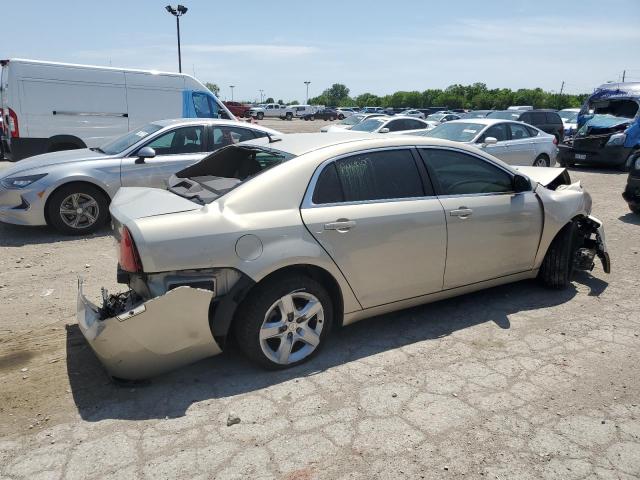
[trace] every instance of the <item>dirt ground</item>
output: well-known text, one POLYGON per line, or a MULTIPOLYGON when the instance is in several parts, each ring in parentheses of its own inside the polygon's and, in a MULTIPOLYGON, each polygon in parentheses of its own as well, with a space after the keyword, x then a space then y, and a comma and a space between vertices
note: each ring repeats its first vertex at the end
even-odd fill
MULTIPOLYGON (((47 228, 26 228, 0 224, 0 478, 286 478, 290 479, 341 478, 557 478, 628 479, 640 477, 640 307, 637 300, 640 275, 640 217, 631 215, 621 197, 627 174, 601 169, 572 169, 571 178, 581 180, 593 197, 593 214, 604 221, 612 260, 612 273, 606 276, 598 264, 592 274, 580 273, 570 289, 560 292, 546 290, 530 280, 361 322, 337 332, 320 356, 303 366, 282 372, 264 372, 250 365, 234 350, 144 383, 124 386, 112 383, 85 342, 75 322, 77 276, 86 278, 86 290, 98 299, 101 285, 118 291, 115 279, 116 253, 108 228, 88 238, 66 238, 47 228), (241 423, 227 428, 228 414, 239 415, 241 423)), ((260 122, 284 131, 317 131, 326 122, 276 121, 260 122)))

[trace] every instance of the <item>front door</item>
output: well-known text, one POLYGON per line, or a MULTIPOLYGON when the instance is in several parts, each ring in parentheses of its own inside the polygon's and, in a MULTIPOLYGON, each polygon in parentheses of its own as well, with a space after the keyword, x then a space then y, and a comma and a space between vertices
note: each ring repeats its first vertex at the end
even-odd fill
POLYGON ((514 193, 512 173, 487 160, 461 151, 432 148, 419 150, 427 165, 446 216, 448 236, 444 289, 457 287, 530 270, 533 266, 543 226, 543 213, 534 191, 514 193))
POLYGON ((476 142, 476 146, 484 150, 485 152, 498 158, 506 163, 510 163, 511 159, 509 149, 509 130, 506 123, 500 123, 493 125, 486 130, 476 142), (485 144, 484 140, 490 137, 496 138, 497 143, 493 144, 485 144))
POLYGON ((303 220, 311 233, 333 259, 345 276, 362 306, 367 308, 426 294, 441 290, 446 253, 446 224, 442 207, 428 184, 423 181, 411 149, 384 149, 346 156, 324 166, 316 181, 314 190, 308 192, 301 210, 303 220))
POLYGON ((205 155, 206 148, 205 137, 205 125, 192 125, 174 129, 164 133, 146 143, 144 146, 153 148, 156 153, 156 157, 144 159, 144 163, 139 161, 135 151, 129 156, 122 159, 121 168, 121 180, 122 186, 133 187, 142 187, 165 188, 167 181, 172 174, 202 159, 205 155))

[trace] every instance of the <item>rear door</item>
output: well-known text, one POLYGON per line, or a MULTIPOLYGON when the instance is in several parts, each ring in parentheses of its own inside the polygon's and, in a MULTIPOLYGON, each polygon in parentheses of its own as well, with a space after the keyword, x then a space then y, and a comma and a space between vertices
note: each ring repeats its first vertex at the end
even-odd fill
POLYGON ((543 225, 542 209, 533 191, 514 193, 512 185, 513 174, 498 165, 478 156, 452 149, 424 148, 420 152, 428 168, 439 198, 445 210, 448 234, 447 255, 444 283, 444 289, 457 287, 530 270, 533 266, 543 225))
POLYGON ((351 154, 327 163, 317 171, 312 180, 301 209, 302 218, 311 233, 333 259, 346 277, 363 307, 367 308, 439 291, 442 287, 446 250, 446 224, 442 207, 429 184, 423 182, 424 176, 411 150, 406 148, 388 148, 351 154))
POLYGON ((158 188, 166 188, 166 182, 172 174, 200 160, 205 156, 209 143, 206 139, 206 129, 204 124, 198 124, 175 128, 165 132, 145 143, 129 156, 122 159, 121 168, 121 180, 122 186, 136 186, 158 188), (137 150, 146 146, 153 148, 156 153, 156 157, 145 159, 143 163, 138 160, 137 150))

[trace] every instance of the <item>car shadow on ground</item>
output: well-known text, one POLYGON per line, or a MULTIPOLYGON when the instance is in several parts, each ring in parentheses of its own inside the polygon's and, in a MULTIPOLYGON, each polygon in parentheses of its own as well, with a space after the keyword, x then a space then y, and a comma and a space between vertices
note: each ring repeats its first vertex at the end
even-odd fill
POLYGON ((640 215, 630 212, 623 215, 621 215, 618 219, 623 222, 629 224, 636 225, 640 225, 640 215))
MULTIPOLYGON (((233 347, 219 355, 144 382, 124 384, 111 382, 76 325, 67 326, 67 368, 74 400, 82 419, 93 422, 108 419, 128 419, 133 420, 183 417, 191 404, 205 400, 226 398, 258 390, 290 380, 305 377, 380 353, 419 342, 437 340, 457 331, 492 321, 500 329, 510 329, 509 314, 561 305, 572 299, 578 293, 575 285, 561 291, 545 289, 533 281, 524 281, 369 319, 336 331, 322 352, 309 362, 291 369, 279 371, 266 371, 251 364, 233 347)), ((591 294, 600 294, 607 287, 606 283, 588 274, 578 273, 576 282, 588 287, 591 294)))
POLYGON ((63 241, 103 237, 111 234, 111 230, 109 226, 104 226, 96 232, 92 234, 81 236, 75 236, 63 235, 52 228, 47 226, 41 226, 37 227, 14 225, 0 222, 0 247, 19 247, 27 245, 47 244, 59 242, 63 241))

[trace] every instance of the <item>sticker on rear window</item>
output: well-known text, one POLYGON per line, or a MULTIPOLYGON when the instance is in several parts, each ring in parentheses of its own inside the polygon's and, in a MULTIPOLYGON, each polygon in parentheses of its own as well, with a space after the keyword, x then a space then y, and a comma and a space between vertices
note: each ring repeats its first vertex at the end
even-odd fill
POLYGON ((478 130, 468 129, 464 129, 463 132, 466 133, 476 133, 477 131, 478 130))
POLYGON ((148 135, 148 133, 144 131, 139 131, 135 133, 135 135, 140 137, 144 137, 148 135))

